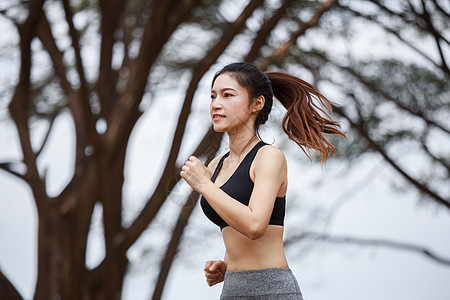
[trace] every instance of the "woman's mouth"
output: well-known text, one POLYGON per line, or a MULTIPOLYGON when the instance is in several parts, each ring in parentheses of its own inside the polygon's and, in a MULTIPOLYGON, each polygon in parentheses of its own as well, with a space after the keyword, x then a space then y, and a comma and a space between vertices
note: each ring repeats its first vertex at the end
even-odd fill
POLYGON ((213 120, 216 121, 214 120, 219 120, 225 118, 225 116, 223 115, 217 114, 213 114, 213 120))

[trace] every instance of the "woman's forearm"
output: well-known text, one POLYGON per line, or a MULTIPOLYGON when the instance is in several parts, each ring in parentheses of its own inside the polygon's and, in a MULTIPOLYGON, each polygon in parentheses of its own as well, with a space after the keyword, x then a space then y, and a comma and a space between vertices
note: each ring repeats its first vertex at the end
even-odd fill
POLYGON ((202 185, 201 193, 218 215, 229 225, 244 235, 252 239, 256 239, 262 236, 267 228, 267 224, 265 224, 260 217, 257 217, 250 207, 245 205, 231 197, 218 187, 212 182, 202 185))

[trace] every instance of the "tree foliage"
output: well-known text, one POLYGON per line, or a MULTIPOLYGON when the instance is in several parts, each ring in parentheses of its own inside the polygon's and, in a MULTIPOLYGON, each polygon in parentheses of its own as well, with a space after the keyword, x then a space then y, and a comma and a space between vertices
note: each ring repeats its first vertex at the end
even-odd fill
MULTIPOLYGON (((278 1, 185 0, 181 1, 91 0, 31 0, 19 3, 6 1, 0 9, 3 17, 16 27, 15 44, 1 46, 20 54, 17 80, 2 82, 2 91, 20 140, 22 158, 20 162, 8 161, 0 162, 1 169, 27 183, 31 188, 38 214, 38 272, 35 299, 52 299, 56 294, 65 299, 120 299, 128 263, 126 253, 153 221, 176 184, 179 167, 177 161, 199 83, 219 62, 241 60, 257 64, 262 69, 280 69, 304 77, 319 87, 334 91, 333 100, 339 103, 333 110, 348 130, 348 142, 338 141, 340 160, 356 159, 369 152, 376 153, 392 166, 417 193, 417 197, 444 209, 450 209, 450 192, 449 187, 450 157, 449 148, 436 145, 436 137, 448 143, 450 134, 449 115, 449 8, 445 1, 431 0, 387 1, 376 0, 278 1), (164 169, 154 190, 137 216, 128 225, 124 220, 123 203, 124 169, 129 140, 137 122, 158 92, 175 88, 184 90, 182 106, 173 108, 179 115, 164 169), (71 114, 76 134, 73 174, 66 186, 55 194, 49 192, 45 170, 38 166, 38 160, 57 117, 63 113, 71 114), (102 205, 106 258, 94 269, 86 268, 86 245, 95 205, 102 205), (377 34, 402 48, 402 52, 392 53, 384 44, 376 58, 358 52, 357 44, 361 27, 370 34, 377 34), (32 123, 37 120, 49 120, 48 132, 37 146, 33 141, 32 123), (416 153, 425 164, 412 165, 403 159, 404 150, 416 153)), ((197 196, 193 193, 186 198, 163 259, 153 299, 160 299, 168 273, 197 196)), ((211 160, 219 147, 221 136, 208 129, 193 154, 211 160)), ((6 277, 0 274, 0 297, 20 300, 20 295, 6 277)), ((1 60, 9 59, 3 51, 1 60)), ((416 247, 403 247, 421 252, 416 247)))

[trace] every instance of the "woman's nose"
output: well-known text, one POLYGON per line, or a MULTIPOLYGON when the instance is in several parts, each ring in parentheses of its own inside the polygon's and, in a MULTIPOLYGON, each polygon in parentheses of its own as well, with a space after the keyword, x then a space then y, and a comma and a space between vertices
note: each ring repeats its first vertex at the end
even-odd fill
POLYGON ((212 109, 216 110, 221 108, 222 106, 220 102, 219 100, 218 102, 218 98, 217 98, 213 100, 211 104, 212 109))

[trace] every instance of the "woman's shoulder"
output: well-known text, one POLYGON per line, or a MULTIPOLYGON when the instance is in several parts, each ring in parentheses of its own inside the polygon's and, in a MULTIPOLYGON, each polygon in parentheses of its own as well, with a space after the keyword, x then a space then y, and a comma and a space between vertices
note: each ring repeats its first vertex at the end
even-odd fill
POLYGON ((257 152, 263 156, 266 156, 276 158, 285 158, 284 154, 281 150, 274 146, 269 144, 267 144, 260 148, 261 149, 257 152))
POLYGON ((269 162, 280 163, 284 164, 286 161, 285 155, 284 154, 281 150, 274 146, 267 144, 262 147, 259 150, 256 155, 255 160, 260 162, 264 161, 269 162))
POLYGON ((260 148, 255 157, 251 167, 251 178, 256 180, 256 174, 260 174, 264 177, 270 178, 274 177, 281 178, 286 178, 287 170, 287 163, 283 152, 279 149, 271 145, 265 145, 260 148))

